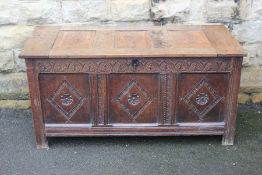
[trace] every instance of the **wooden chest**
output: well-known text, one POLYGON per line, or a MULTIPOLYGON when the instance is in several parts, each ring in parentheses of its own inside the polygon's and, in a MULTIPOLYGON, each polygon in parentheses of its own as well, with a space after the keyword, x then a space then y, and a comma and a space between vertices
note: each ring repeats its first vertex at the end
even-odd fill
POLYGON ((74 136, 165 136, 188 135, 223 135, 223 145, 233 145, 236 118, 237 100, 239 86, 242 58, 245 54, 242 48, 223 25, 209 25, 207 26, 180 26, 121 28, 117 27, 98 28, 94 27, 50 27, 44 26, 36 28, 32 36, 25 45, 20 57, 25 58, 26 62, 37 147, 42 148, 48 147, 47 137, 74 136))

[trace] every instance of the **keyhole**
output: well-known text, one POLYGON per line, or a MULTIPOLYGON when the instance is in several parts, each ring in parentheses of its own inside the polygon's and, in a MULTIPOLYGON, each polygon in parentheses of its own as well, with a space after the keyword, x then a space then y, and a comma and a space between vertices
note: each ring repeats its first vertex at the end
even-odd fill
POLYGON ((139 65, 139 60, 137 59, 133 59, 132 62, 132 66, 133 68, 137 68, 139 65))

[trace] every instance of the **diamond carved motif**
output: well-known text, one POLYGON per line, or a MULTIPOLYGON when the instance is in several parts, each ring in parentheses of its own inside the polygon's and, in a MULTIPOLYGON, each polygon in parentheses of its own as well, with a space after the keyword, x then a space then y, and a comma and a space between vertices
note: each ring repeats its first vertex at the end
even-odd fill
POLYGON ((47 100, 55 110, 57 110, 60 114, 64 116, 65 119, 69 122, 70 120, 73 116, 80 108, 83 104, 84 103, 84 99, 80 94, 68 81, 64 80, 63 81, 50 97, 47 100))
POLYGON ((120 107, 120 108, 128 114, 128 116, 132 118, 132 120, 136 120, 143 111, 149 106, 152 101, 151 97, 149 95, 142 86, 138 84, 139 83, 134 80, 133 80, 131 81, 130 81, 114 100, 114 102, 115 100, 120 107))
POLYGON ((208 82, 205 78, 194 85, 194 87, 182 98, 181 99, 188 107, 191 110, 198 116, 200 122, 204 120, 204 116, 216 106, 224 97, 219 96, 215 90, 208 82))

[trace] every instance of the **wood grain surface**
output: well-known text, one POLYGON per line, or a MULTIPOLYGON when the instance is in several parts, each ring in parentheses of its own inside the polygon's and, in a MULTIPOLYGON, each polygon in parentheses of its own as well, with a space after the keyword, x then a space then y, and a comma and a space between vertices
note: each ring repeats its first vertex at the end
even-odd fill
POLYGON ((142 57, 198 57, 243 56, 247 55, 237 41, 232 36, 228 30, 222 25, 207 25, 205 26, 189 26, 139 27, 136 28, 132 27, 46 27, 48 26, 37 27, 32 37, 28 39, 22 52, 20 55, 21 58, 32 58, 36 57, 55 58, 75 58, 120 57, 142 57))
POLYGON ((25 45, 20 57, 26 59, 27 71, 37 148, 48 148, 47 137, 66 136, 165 136, 188 135, 223 135, 222 144, 231 146, 234 142, 237 107, 237 100, 242 62, 245 52, 239 44, 225 27, 221 25, 210 25, 208 26, 180 26, 148 27, 38 27, 25 45))

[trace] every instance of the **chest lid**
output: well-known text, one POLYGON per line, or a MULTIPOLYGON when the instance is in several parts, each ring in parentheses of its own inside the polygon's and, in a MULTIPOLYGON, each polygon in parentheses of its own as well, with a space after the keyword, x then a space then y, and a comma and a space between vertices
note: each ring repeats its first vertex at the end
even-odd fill
POLYGON ((213 57, 236 56, 245 56, 245 53, 243 49, 239 44, 231 35, 229 31, 222 25, 188 26, 163 26, 159 27, 155 26, 147 27, 69 27, 47 26, 38 26, 33 33, 32 37, 28 39, 20 55, 21 58, 88 58, 125 57, 213 57))

